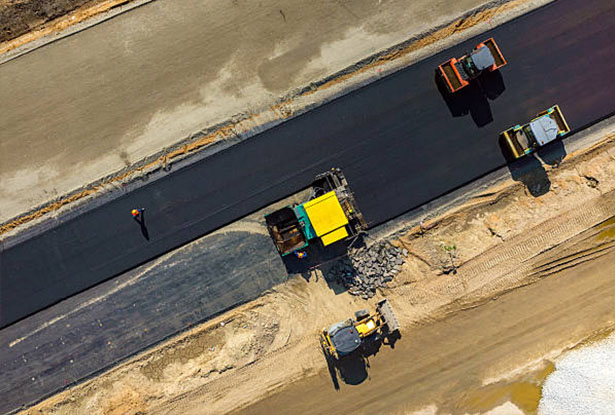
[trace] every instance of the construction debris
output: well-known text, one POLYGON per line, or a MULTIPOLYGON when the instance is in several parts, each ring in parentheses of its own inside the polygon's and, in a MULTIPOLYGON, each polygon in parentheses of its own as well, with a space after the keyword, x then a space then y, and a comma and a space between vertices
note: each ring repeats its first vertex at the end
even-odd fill
POLYGON ((348 256, 337 262, 329 271, 329 276, 343 284, 350 294, 360 296, 364 299, 372 298, 375 294, 377 288, 386 287, 400 271, 408 255, 408 250, 397 247, 387 242, 383 243, 375 244, 368 248, 363 247, 350 252, 348 256))

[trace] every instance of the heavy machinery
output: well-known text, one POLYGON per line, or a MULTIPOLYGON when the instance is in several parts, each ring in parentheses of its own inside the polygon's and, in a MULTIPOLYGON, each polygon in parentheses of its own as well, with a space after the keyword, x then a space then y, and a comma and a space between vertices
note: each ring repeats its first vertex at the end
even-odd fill
POLYGON ((345 177, 340 169, 332 169, 317 176, 312 185, 312 195, 309 201, 299 204, 289 205, 265 216, 266 225, 278 250, 282 256, 295 252, 301 251, 314 241, 319 241, 324 246, 356 236, 368 226, 357 206, 353 195, 349 188, 345 177))
POLYGON ((323 350, 328 358, 333 358, 337 360, 352 353, 361 347, 369 339, 375 340, 393 333, 399 330, 399 324, 387 299, 378 302, 375 313, 370 315, 366 310, 360 310, 355 313, 355 317, 332 325, 321 332, 320 339, 323 350))
POLYGON ((438 72, 445 84, 447 89, 450 93, 456 92, 469 84, 471 80, 475 79, 485 70, 494 71, 506 65, 506 61, 499 49, 493 38, 490 38, 480 43, 470 52, 458 59, 453 58, 438 67, 438 72))
POLYGON ((558 105, 555 105, 550 108, 540 113, 528 123, 523 125, 517 125, 508 129, 500 134, 500 139, 509 150, 512 156, 516 159, 530 153, 543 146, 568 133, 570 129, 558 105))

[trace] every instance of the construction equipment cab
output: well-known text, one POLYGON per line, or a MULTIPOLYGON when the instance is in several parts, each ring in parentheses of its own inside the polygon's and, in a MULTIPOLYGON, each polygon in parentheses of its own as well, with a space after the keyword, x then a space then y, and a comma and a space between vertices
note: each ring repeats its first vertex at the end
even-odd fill
POLYGON ((316 177, 312 185, 313 190, 311 199, 306 202, 285 207, 265 216, 266 225, 273 240, 278 250, 282 256, 304 249, 312 242, 319 241, 324 246, 355 236, 367 227, 362 215, 358 209, 353 195, 350 191, 346 179, 340 169, 332 169, 316 177))
POLYGON ((375 314, 371 315, 365 310, 360 310, 356 312, 354 318, 334 324, 329 327, 322 330, 320 337, 321 345, 327 358, 331 357, 337 360, 352 353, 363 345, 365 341, 376 336, 379 338, 393 333, 399 329, 399 324, 387 299, 378 302, 375 314))
POLYGON ((528 123, 523 125, 517 125, 508 129, 500 134, 500 139, 509 150, 513 158, 519 158, 526 155, 568 133, 570 129, 558 105, 555 105, 550 108, 540 113, 528 123))
POLYGON ((470 81, 476 78, 485 70, 494 71, 506 65, 506 61, 499 49, 493 38, 490 38, 480 43, 470 52, 458 59, 453 58, 438 67, 438 73, 446 86, 447 90, 451 93, 456 92, 468 85, 470 81))

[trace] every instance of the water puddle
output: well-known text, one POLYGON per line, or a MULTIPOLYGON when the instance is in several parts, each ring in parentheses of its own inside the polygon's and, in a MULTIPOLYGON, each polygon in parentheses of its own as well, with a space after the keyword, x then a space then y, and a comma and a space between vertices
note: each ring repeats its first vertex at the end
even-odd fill
POLYGON ((596 237, 597 241, 604 241, 610 239, 615 239, 615 217, 612 218, 607 220, 601 223, 597 226, 598 229, 602 229, 596 237))
POLYGON ((525 376, 521 380, 513 382, 500 382, 488 385, 472 391, 466 392, 468 393, 459 406, 469 413, 485 413, 507 402, 511 403, 521 410, 524 414, 529 415, 537 414, 539 403, 541 399, 541 393, 542 385, 545 380, 555 369, 554 363, 547 362, 544 368, 525 376))

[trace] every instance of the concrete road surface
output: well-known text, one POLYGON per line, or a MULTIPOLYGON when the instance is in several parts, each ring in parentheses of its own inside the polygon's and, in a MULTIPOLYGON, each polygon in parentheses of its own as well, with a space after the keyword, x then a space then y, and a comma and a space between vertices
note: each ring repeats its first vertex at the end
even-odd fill
POLYGON ((13 245, 9 239, 1 248, 0 325, 5 326, 218 228, 308 185, 315 174, 337 165, 344 170, 366 218, 371 225, 381 223, 477 178, 506 163, 496 138, 499 132, 510 126, 527 121, 538 112, 554 104, 559 104, 573 129, 580 128, 614 111, 615 84, 601 81, 615 70, 612 41, 615 30, 615 4, 607 0, 584 1, 566 0, 547 6, 283 124, 256 137, 167 176, 31 238, 13 245), (440 91, 434 79, 434 68, 449 57, 458 56, 481 40, 494 36, 510 64, 483 81, 482 91, 474 84, 452 100, 440 91), (147 208, 143 228, 131 218, 130 210, 136 207, 147 208))

